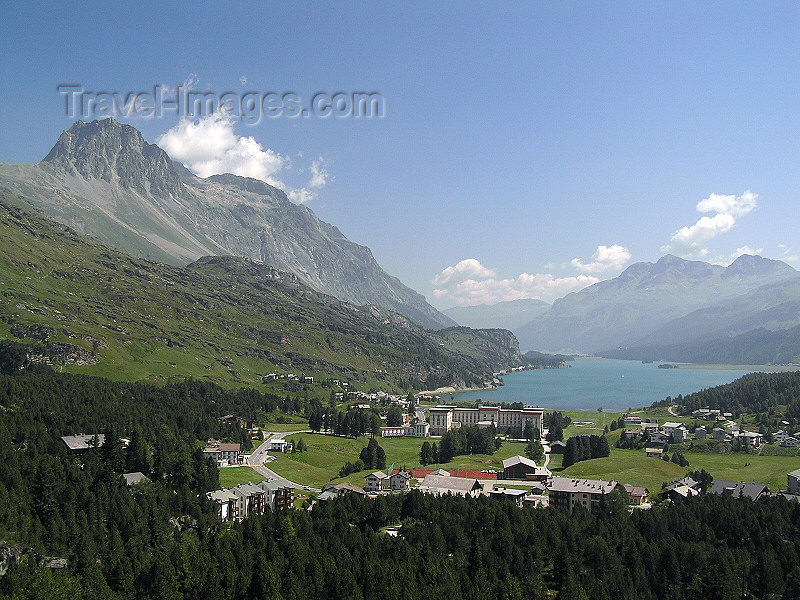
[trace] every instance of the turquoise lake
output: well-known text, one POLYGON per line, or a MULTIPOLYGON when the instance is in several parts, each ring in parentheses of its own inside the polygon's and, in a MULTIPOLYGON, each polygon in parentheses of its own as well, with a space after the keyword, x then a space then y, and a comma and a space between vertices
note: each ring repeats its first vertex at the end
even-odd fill
POLYGON ((505 385, 493 390, 443 395, 442 400, 473 401, 482 399, 488 402, 519 402, 552 410, 573 411, 596 411, 599 406, 609 412, 619 412, 631 407, 648 406, 669 396, 683 395, 730 382, 750 372, 745 370, 703 369, 690 368, 658 369, 658 363, 643 363, 636 361, 593 359, 580 359, 569 363, 572 368, 564 369, 544 369, 514 372, 502 377, 505 385))

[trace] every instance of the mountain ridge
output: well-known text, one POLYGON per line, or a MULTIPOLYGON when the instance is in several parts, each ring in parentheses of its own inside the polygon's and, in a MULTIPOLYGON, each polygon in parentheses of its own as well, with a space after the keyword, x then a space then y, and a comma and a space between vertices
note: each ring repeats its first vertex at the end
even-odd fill
POLYGON ((387 273, 376 262, 369 248, 348 240, 337 227, 319 219, 310 208, 292 203, 283 191, 261 181, 230 174, 200 178, 168 157, 161 148, 144 140, 139 130, 111 119, 89 122, 77 121, 61 135, 43 161, 34 165, 0 165, 0 185, 14 201, 26 204, 88 236, 142 258, 184 266, 206 255, 246 256, 294 273, 316 290, 356 304, 373 304, 401 313, 425 327, 434 329, 452 326, 457 323, 428 304, 424 297, 387 273))
POLYGON ((18 339, 70 370, 124 380, 167 380, 191 376, 219 383, 250 386, 260 384, 262 375, 273 370, 344 378, 354 384, 424 389, 448 385, 483 384, 494 371, 523 364, 516 340, 511 332, 475 331, 457 327, 434 331, 424 330, 402 315, 374 306, 357 306, 313 291, 295 275, 243 257, 206 257, 187 267, 177 267, 135 258, 114 249, 87 240, 71 229, 6 202, 0 193, 0 239, 5 250, 0 259, 0 339, 18 339))
MULTIPOLYGON (((600 282, 555 301, 551 309, 533 321, 514 330, 523 349, 595 353, 619 347, 631 347, 660 331, 668 331, 671 323, 691 313, 753 294, 760 294, 770 306, 776 302, 766 291, 758 292, 763 287, 798 280, 800 273, 784 262, 744 254, 727 267, 665 255, 655 263, 644 262, 632 264, 616 278, 600 282)), ((788 320, 786 326, 798 324, 788 320)))

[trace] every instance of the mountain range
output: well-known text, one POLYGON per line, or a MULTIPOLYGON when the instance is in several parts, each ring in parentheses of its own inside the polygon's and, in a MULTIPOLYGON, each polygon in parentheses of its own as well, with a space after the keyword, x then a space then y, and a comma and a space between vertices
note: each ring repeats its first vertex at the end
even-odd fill
POLYGON ((303 374, 319 378, 336 377, 368 389, 432 389, 444 385, 481 385, 496 371, 523 364, 515 336, 506 330, 473 330, 463 327, 427 331, 401 315, 375 306, 357 306, 310 289, 297 276, 246 258, 227 256, 204 257, 183 268, 141 259, 90 241, 69 228, 11 204, 0 194, 0 340, 16 340, 33 360, 46 361, 74 371, 124 380, 165 380, 193 377, 229 385, 257 385, 268 372, 303 374))
MULTIPOLYGON (((654 263, 642 262, 631 265, 616 278, 600 282, 558 300, 547 310, 527 323, 511 327, 523 349, 586 353, 610 357, 695 362, 757 364, 796 362, 800 357, 800 273, 784 262, 744 254, 727 267, 667 255, 654 263)), ((487 321, 472 320, 476 327, 487 321)))
POLYGON ((319 219, 308 207, 292 203, 283 191, 256 179, 227 174, 198 178, 182 165, 172 161, 160 147, 146 142, 138 130, 109 118, 88 123, 77 121, 62 134, 42 162, 31 165, 0 164, 0 188, 10 201, 31 207, 85 235, 137 257, 183 266, 207 255, 243 256, 291 273, 313 289, 357 305, 374 305, 402 314, 425 328, 436 329, 455 325, 455 321, 433 308, 425 298, 382 270, 367 247, 351 242, 334 226, 319 219))

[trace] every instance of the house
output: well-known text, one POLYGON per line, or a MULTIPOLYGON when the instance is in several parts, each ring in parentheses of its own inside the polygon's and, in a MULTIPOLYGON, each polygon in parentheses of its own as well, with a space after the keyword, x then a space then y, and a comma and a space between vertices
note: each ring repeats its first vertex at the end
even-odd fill
POLYGON ((320 501, 323 501, 351 493, 363 496, 367 495, 364 489, 349 483, 341 483, 337 484, 328 484, 324 487, 322 492, 316 499, 320 501))
POLYGON ((708 432, 705 426, 700 426, 695 429, 695 436, 696 440, 705 440, 708 434, 708 432))
POLYGON ((682 423, 668 422, 663 425, 661 431, 671 442, 680 443, 687 439, 688 435, 688 430, 682 423))
POLYGON ((680 480, 671 483, 665 487, 659 496, 675 501, 680 501, 700 495, 699 483, 690 477, 687 476, 680 480))
POLYGON ((519 490, 500 488, 494 488, 487 492, 488 497, 495 500, 510 501, 518 507, 523 508, 524 500, 527 492, 524 490, 519 490))
POLYGON ((649 447, 646 450, 646 457, 661 458, 663 454, 663 448, 649 447))
POLYGON ((519 455, 503 460, 503 479, 529 480, 538 481, 547 481, 552 474, 546 467, 538 467, 534 461, 522 456, 519 455))
POLYGON ((644 487, 634 486, 630 484, 623 484, 628 497, 628 503, 632 505, 641 505, 645 503, 649 494, 648 488, 644 487))
POLYGON ((385 473, 378 471, 365 475, 365 484, 364 488, 366 492, 374 493, 388 489, 389 485, 388 477, 385 473))
POLYGON ((571 510, 580 505, 594 513, 598 512, 600 500, 603 496, 611 493, 619 486, 619 482, 582 479, 574 479, 562 477, 552 477, 549 486, 549 505, 567 510, 571 510))
POLYGON ((68 451, 72 454, 82 454, 93 448, 102 446, 105 439, 105 434, 79 434, 81 435, 62 436, 61 439, 67 447, 68 451))
POLYGON ((480 482, 476 479, 431 474, 424 478, 417 489, 423 493, 437 495, 444 495, 449 494, 470 497, 475 497, 481 492, 482 488, 480 482))
POLYGON ((714 480, 707 493, 726 495, 730 495, 736 498, 747 497, 756 500, 766 491, 766 487, 759 484, 718 480, 714 480))
POLYGON ((739 432, 737 439, 749 446, 758 447, 763 443, 763 437, 760 433, 745 431, 743 432, 739 432))
POLYGON ((642 431, 652 433, 656 432, 660 429, 657 421, 653 422, 643 420, 641 424, 642 431))
POLYGON ((234 495, 239 505, 239 513, 242 518, 253 514, 263 514, 267 503, 264 490, 258 486, 251 483, 246 484, 240 484, 230 490, 234 495))
POLYGON ((642 431, 641 429, 627 428, 621 433, 621 437, 627 439, 633 439, 641 435, 642 431))
POLYGON ((790 436, 783 439, 780 443, 780 447, 797 447, 800 443, 800 439, 790 436))
POLYGON ((523 507, 543 507, 547 508, 549 505, 549 497, 542 494, 533 493, 525 496, 523 502, 523 507))
POLYGON ((430 434, 430 425, 424 422, 399 426, 385 427, 380 427, 380 435, 385 438, 404 437, 415 437, 419 438, 428 437, 430 434))
POLYGON ((787 474, 787 490, 789 494, 800 495, 800 468, 794 471, 787 474))
POLYGON ((409 491, 411 476, 406 470, 402 470, 389 476, 389 489, 392 491, 409 491))
POLYGON ((714 440, 719 441, 725 441, 727 435, 725 430, 719 427, 717 427, 712 430, 714 440))
POLYGON ((213 460, 217 465, 232 464, 238 463, 240 451, 240 444, 236 443, 219 443, 213 442, 205 447, 203 451, 204 458, 213 460))
POLYGON ((624 419, 624 423, 626 426, 631 425, 641 425, 642 421, 642 417, 630 416, 624 419))
POLYGON ((123 477, 126 483, 126 486, 130 486, 151 481, 143 473, 139 472, 131 472, 129 473, 124 473, 123 477))
POLYGON ((558 441, 558 440, 550 443, 550 454, 564 454, 566 445, 563 441, 558 441))
POLYGON ((270 441, 269 450, 276 452, 291 452, 293 445, 285 439, 272 439, 270 441))
POLYGON ((663 433, 659 432, 655 432, 650 434, 648 442, 655 445, 666 445, 669 441, 669 437, 663 433))

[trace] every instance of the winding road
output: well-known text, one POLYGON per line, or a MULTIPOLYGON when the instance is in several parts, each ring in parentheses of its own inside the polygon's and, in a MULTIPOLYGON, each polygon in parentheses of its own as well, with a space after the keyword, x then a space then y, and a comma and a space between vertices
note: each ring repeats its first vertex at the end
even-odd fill
POLYGON ((308 487, 291 481, 279 475, 263 465, 270 447, 271 442, 282 439, 290 435, 298 433, 311 433, 307 430, 301 430, 295 431, 276 433, 271 433, 262 443, 258 448, 253 451, 248 460, 248 465, 261 475, 269 479, 277 482, 286 487, 292 487, 297 489, 319 493, 320 489, 308 487))

